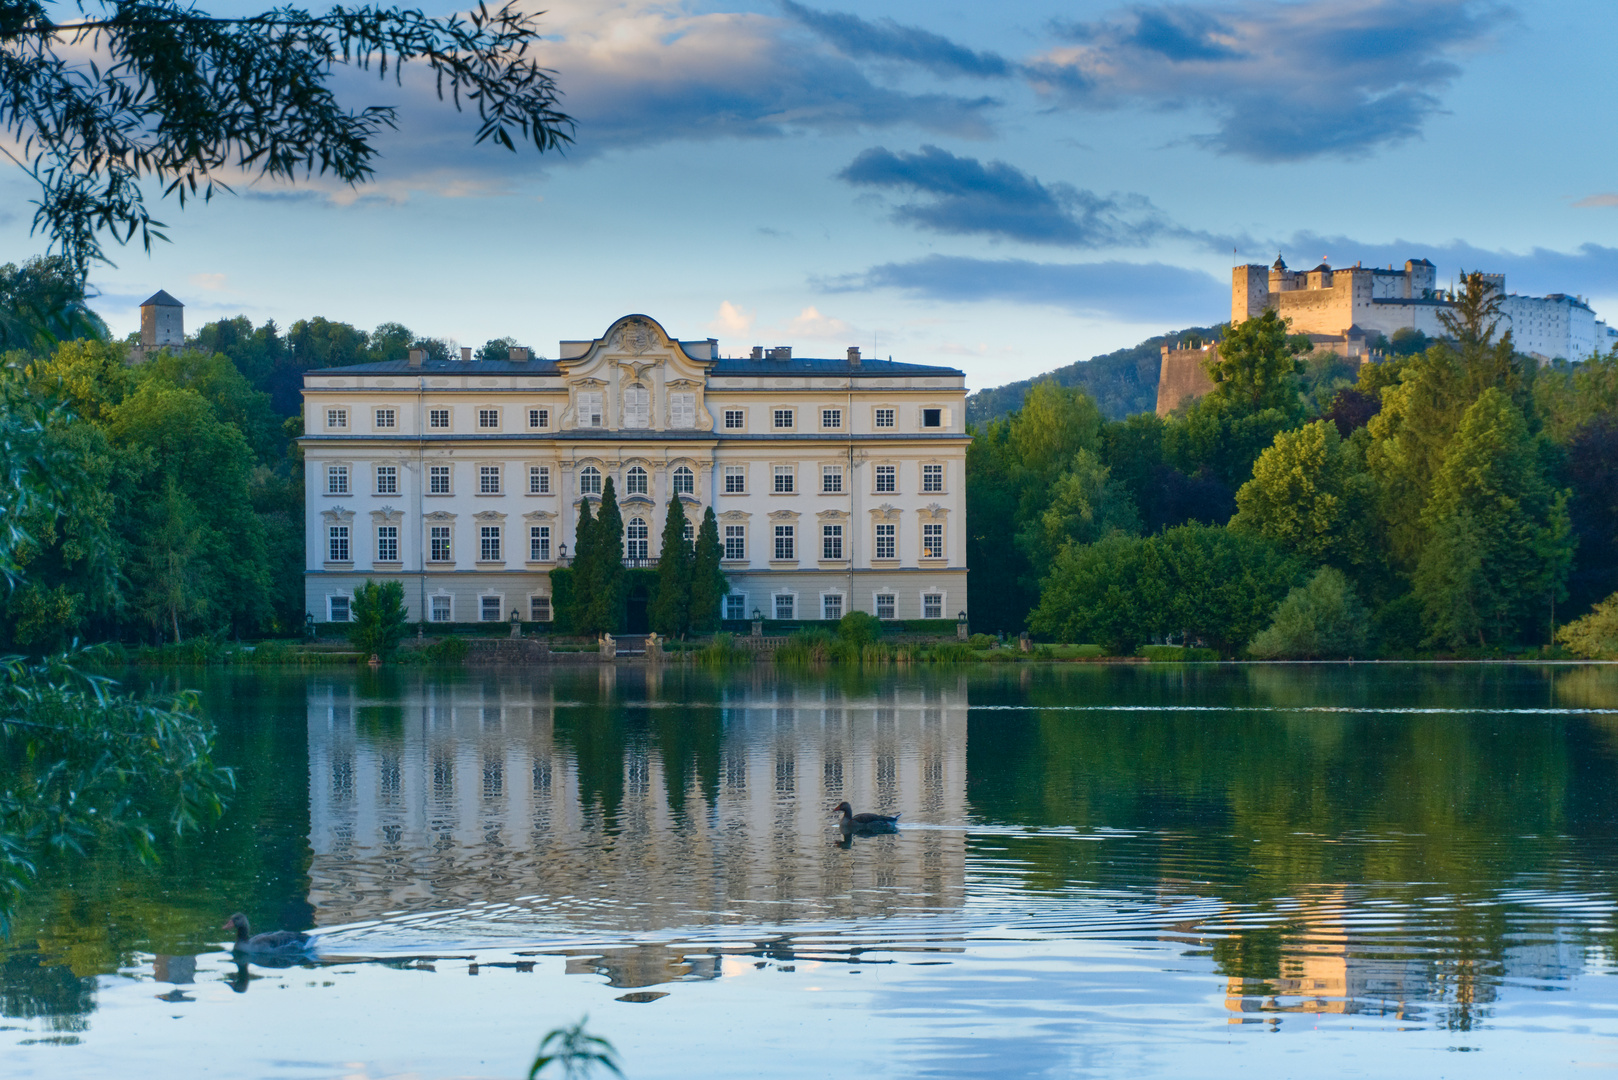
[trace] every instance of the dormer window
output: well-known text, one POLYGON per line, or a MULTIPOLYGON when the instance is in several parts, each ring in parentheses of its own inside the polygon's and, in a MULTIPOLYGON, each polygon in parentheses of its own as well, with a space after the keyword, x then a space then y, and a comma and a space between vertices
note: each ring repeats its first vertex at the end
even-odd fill
POLYGON ((670 422, 672 427, 678 429, 692 429, 696 427, 696 394, 692 392, 677 392, 669 395, 670 422))
POLYGON ((585 428, 600 428, 604 426, 604 394, 599 391, 581 391, 578 395, 578 426, 585 428))
POLYGON ((625 428, 642 429, 650 427, 651 394, 647 388, 638 384, 634 384, 624 389, 624 424, 625 428))

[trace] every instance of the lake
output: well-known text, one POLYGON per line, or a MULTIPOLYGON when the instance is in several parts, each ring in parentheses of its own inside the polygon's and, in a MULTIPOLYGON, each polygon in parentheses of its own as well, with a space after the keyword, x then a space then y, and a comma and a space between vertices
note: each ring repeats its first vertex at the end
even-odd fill
POLYGON ((240 784, 225 820, 204 835, 166 844, 159 866, 113 855, 47 866, 0 954, 0 1040, 6 1077, 522 1077, 544 1032, 581 1019, 616 1046, 627 1077, 1295 1076, 1490 1077, 1617 1067, 1618 666, 1383 664, 1329 665, 1023 665, 809 672, 619 667, 454 672, 185 672, 135 677, 200 690, 240 784), (218 926, 238 909, 259 929, 317 928, 319 960, 288 966, 235 963, 218 926), (829 808, 846 798, 856 809, 903 813, 896 835, 844 836, 829 808))

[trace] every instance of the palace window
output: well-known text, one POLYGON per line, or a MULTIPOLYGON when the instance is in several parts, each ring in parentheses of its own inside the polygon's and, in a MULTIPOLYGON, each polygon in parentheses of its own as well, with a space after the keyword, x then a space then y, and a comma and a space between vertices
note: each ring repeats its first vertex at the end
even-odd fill
POLYGON ((377 533, 376 562, 390 563, 399 561, 398 535, 398 526, 387 525, 377 527, 377 533))
POLYGON ((629 468, 625 481, 625 493, 631 495, 635 494, 646 495, 648 491, 648 476, 646 470, 639 465, 629 468))
POLYGON ((696 427, 696 396, 694 392, 677 392, 669 395, 670 425, 677 429, 691 429, 696 427))
POLYGON ((694 495, 695 486, 693 470, 686 466, 680 465, 673 472, 673 494, 678 495, 694 495))
POLYGON ((843 615, 843 597, 839 594, 825 594, 822 598, 822 618, 827 621, 836 621, 841 619, 843 615))
POLYGON ((922 557, 929 559, 940 559, 944 557, 944 525, 937 523, 923 524, 923 538, 922 557))
POLYGON ((886 428, 890 429, 895 427, 895 410, 891 408, 877 408, 874 413, 874 427, 881 429, 886 428))
POLYGON ((500 425, 499 409, 489 408, 484 408, 478 410, 478 425, 480 429, 498 429, 500 425))
POLYGON ((943 595, 935 593, 927 593, 922 596, 923 619, 939 619, 943 617, 943 595))
POLYGON ((724 559, 734 561, 746 560, 746 527, 742 525, 726 525, 724 533, 724 559))
POLYGON ((495 596, 482 596, 480 600, 480 609, 481 621, 488 622, 500 622, 502 617, 501 606, 501 597, 495 596))
POLYGON ((695 536, 694 526, 692 520, 687 517, 682 527, 682 540, 689 545, 694 544, 695 536))
POLYGON ((429 466, 429 494, 451 494, 451 466, 446 465, 429 466))
POLYGON ((530 561, 543 562, 551 561, 551 527, 537 525, 530 527, 530 561))
POLYGON ((546 495, 551 494, 551 479, 549 467, 534 465, 529 467, 529 494, 546 495))
POLYGON ((776 620, 783 621, 795 619, 795 595, 782 593, 774 595, 774 616, 776 620))
POLYGON ((822 538, 823 542, 822 559, 829 560, 841 560, 843 556, 843 526, 839 524, 827 524, 822 526, 822 538))
POLYGON ((877 493, 896 493, 896 465, 876 465, 875 470, 875 489, 877 493))
POLYGON ((451 530, 449 526, 430 526, 430 561, 437 562, 448 562, 452 560, 451 549, 451 530))
POLYGON ((726 594, 725 601, 725 611, 724 618, 728 621, 741 621, 746 619, 746 598, 744 594, 726 594))
POLYGON ((349 467, 345 465, 334 465, 328 465, 327 472, 327 494, 349 494, 349 467))
POLYGON ((550 622, 552 618, 551 609, 551 600, 549 596, 531 596, 530 601, 530 622, 550 622))
POLYGON ((499 494, 501 489, 500 477, 501 469, 499 465, 481 465, 479 469, 479 493, 484 495, 499 494))
POLYGON ((327 425, 328 429, 347 429, 347 410, 340 408, 331 408, 326 411, 327 425))
POLYGON ((773 471, 774 486, 773 491, 778 494, 785 493, 790 493, 794 492, 795 467, 790 465, 776 465, 773 471))
POLYGON ((377 408, 374 415, 375 427, 380 430, 385 429, 394 429, 396 425, 396 411, 391 408, 377 408))
POLYGON ((745 426, 745 412, 740 409, 728 409, 723 411, 723 426, 725 430, 742 430, 745 426))
POLYGON ((328 544, 328 562, 351 562, 350 539, 350 531, 347 525, 337 525, 329 527, 328 544))
POLYGON ((350 622, 350 601, 348 597, 342 596, 333 596, 328 598, 329 605, 330 621, 335 622, 350 622))
POLYGON ((774 560, 791 561, 796 559, 795 548, 795 525, 776 525, 774 529, 774 560))
POLYGON ((925 428, 937 428, 942 426, 942 410, 937 408, 922 409, 922 426, 925 428))
POLYGON ((896 558, 896 524, 877 524, 875 528, 875 548, 873 558, 881 560, 890 560, 896 558))
POLYGON ((579 489, 582 494, 589 494, 600 495, 602 491, 602 482, 600 470, 593 466, 586 466, 580 473, 579 489))
POLYGON ((774 410, 773 415, 773 427, 776 429, 791 429, 793 426, 793 410, 788 408, 774 410))
POLYGON ((822 494, 840 494, 843 489, 843 475, 841 466, 835 465, 823 465, 822 470, 822 494))
POLYGON ((501 526, 481 526, 480 531, 480 561, 487 562, 497 562, 502 561, 501 548, 501 526))
POLYGON ((891 620, 895 618, 895 597, 891 594, 878 594, 875 599, 876 617, 883 620, 891 620))
POLYGON ((644 429, 650 427, 650 415, 651 399, 649 389, 638 384, 632 384, 624 389, 624 416, 623 423, 626 428, 644 429))
POLYGON ((429 428, 436 429, 447 429, 451 427, 450 410, 446 408, 436 408, 429 410, 429 428))
POLYGON ((528 410, 529 425, 530 429, 544 429, 549 427, 549 409, 541 408, 532 408, 528 410))
POLYGON ((580 391, 578 395, 579 426, 585 428, 600 428, 604 426, 603 414, 604 410, 604 393, 599 391, 580 391))
POLYGON ((842 425, 841 420, 842 415, 840 409, 829 409, 822 409, 822 427, 825 429, 840 429, 842 425))
POLYGON ((736 494, 745 493, 745 483, 746 471, 745 466, 725 466, 724 471, 724 491, 728 494, 736 494))
POLYGON ((938 493, 944 491, 943 480, 943 464, 923 464, 922 469, 922 477, 923 485, 922 489, 924 493, 938 493))
POLYGON ((632 560, 646 560, 649 556, 649 529, 644 518, 636 517, 630 519, 625 528, 625 557, 632 560))
POLYGON ((378 465, 375 471, 376 493, 380 495, 390 495, 398 493, 398 485, 397 481, 398 471, 396 466, 390 465, 378 465))
POLYGON ((430 597, 430 622, 450 622, 452 618, 452 597, 443 595, 430 597))

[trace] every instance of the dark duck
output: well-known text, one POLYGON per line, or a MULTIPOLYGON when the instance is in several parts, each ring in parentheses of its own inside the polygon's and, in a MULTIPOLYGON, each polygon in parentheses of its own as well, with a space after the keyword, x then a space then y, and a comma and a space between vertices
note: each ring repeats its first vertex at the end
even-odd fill
POLYGON ((313 943, 313 939, 304 932, 280 930, 253 935, 247 917, 240 913, 235 913, 223 924, 222 929, 234 929, 236 935, 233 947, 235 951, 257 954, 272 954, 287 955, 305 952, 313 943))
POLYGON ((871 813, 854 814, 851 805, 845 801, 834 807, 833 811, 842 815, 840 825, 846 831, 879 832, 897 831, 897 825, 900 814, 886 815, 871 813))

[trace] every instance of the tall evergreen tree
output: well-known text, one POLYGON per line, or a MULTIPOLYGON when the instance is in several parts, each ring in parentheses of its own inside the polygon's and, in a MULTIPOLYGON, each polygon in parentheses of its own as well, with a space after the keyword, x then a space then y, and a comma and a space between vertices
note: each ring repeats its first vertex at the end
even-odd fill
POLYGON ((705 510, 703 521, 697 535, 693 561, 690 594, 690 627, 697 631, 718 630, 721 621, 723 597, 728 590, 728 583, 721 569, 723 554, 715 512, 711 506, 705 510))
POLYGON ((589 622, 590 616, 588 606, 596 546, 596 521, 591 512, 591 504, 589 498, 580 498, 579 516, 575 532, 575 545, 571 565, 573 587, 571 600, 572 606, 566 617, 572 632, 583 635, 592 635, 598 632, 589 622))
POLYGON ((586 565, 579 569, 578 585, 582 618, 576 629, 579 633, 592 634, 616 632, 622 624, 624 567, 622 559, 623 523, 610 476, 605 482, 598 514, 589 531, 589 549, 586 565))
POLYGON ((649 614, 652 627, 659 635, 672 636, 684 634, 691 625, 692 548, 684 537, 687 521, 680 498, 670 499, 661 539, 657 570, 657 590, 649 614))

